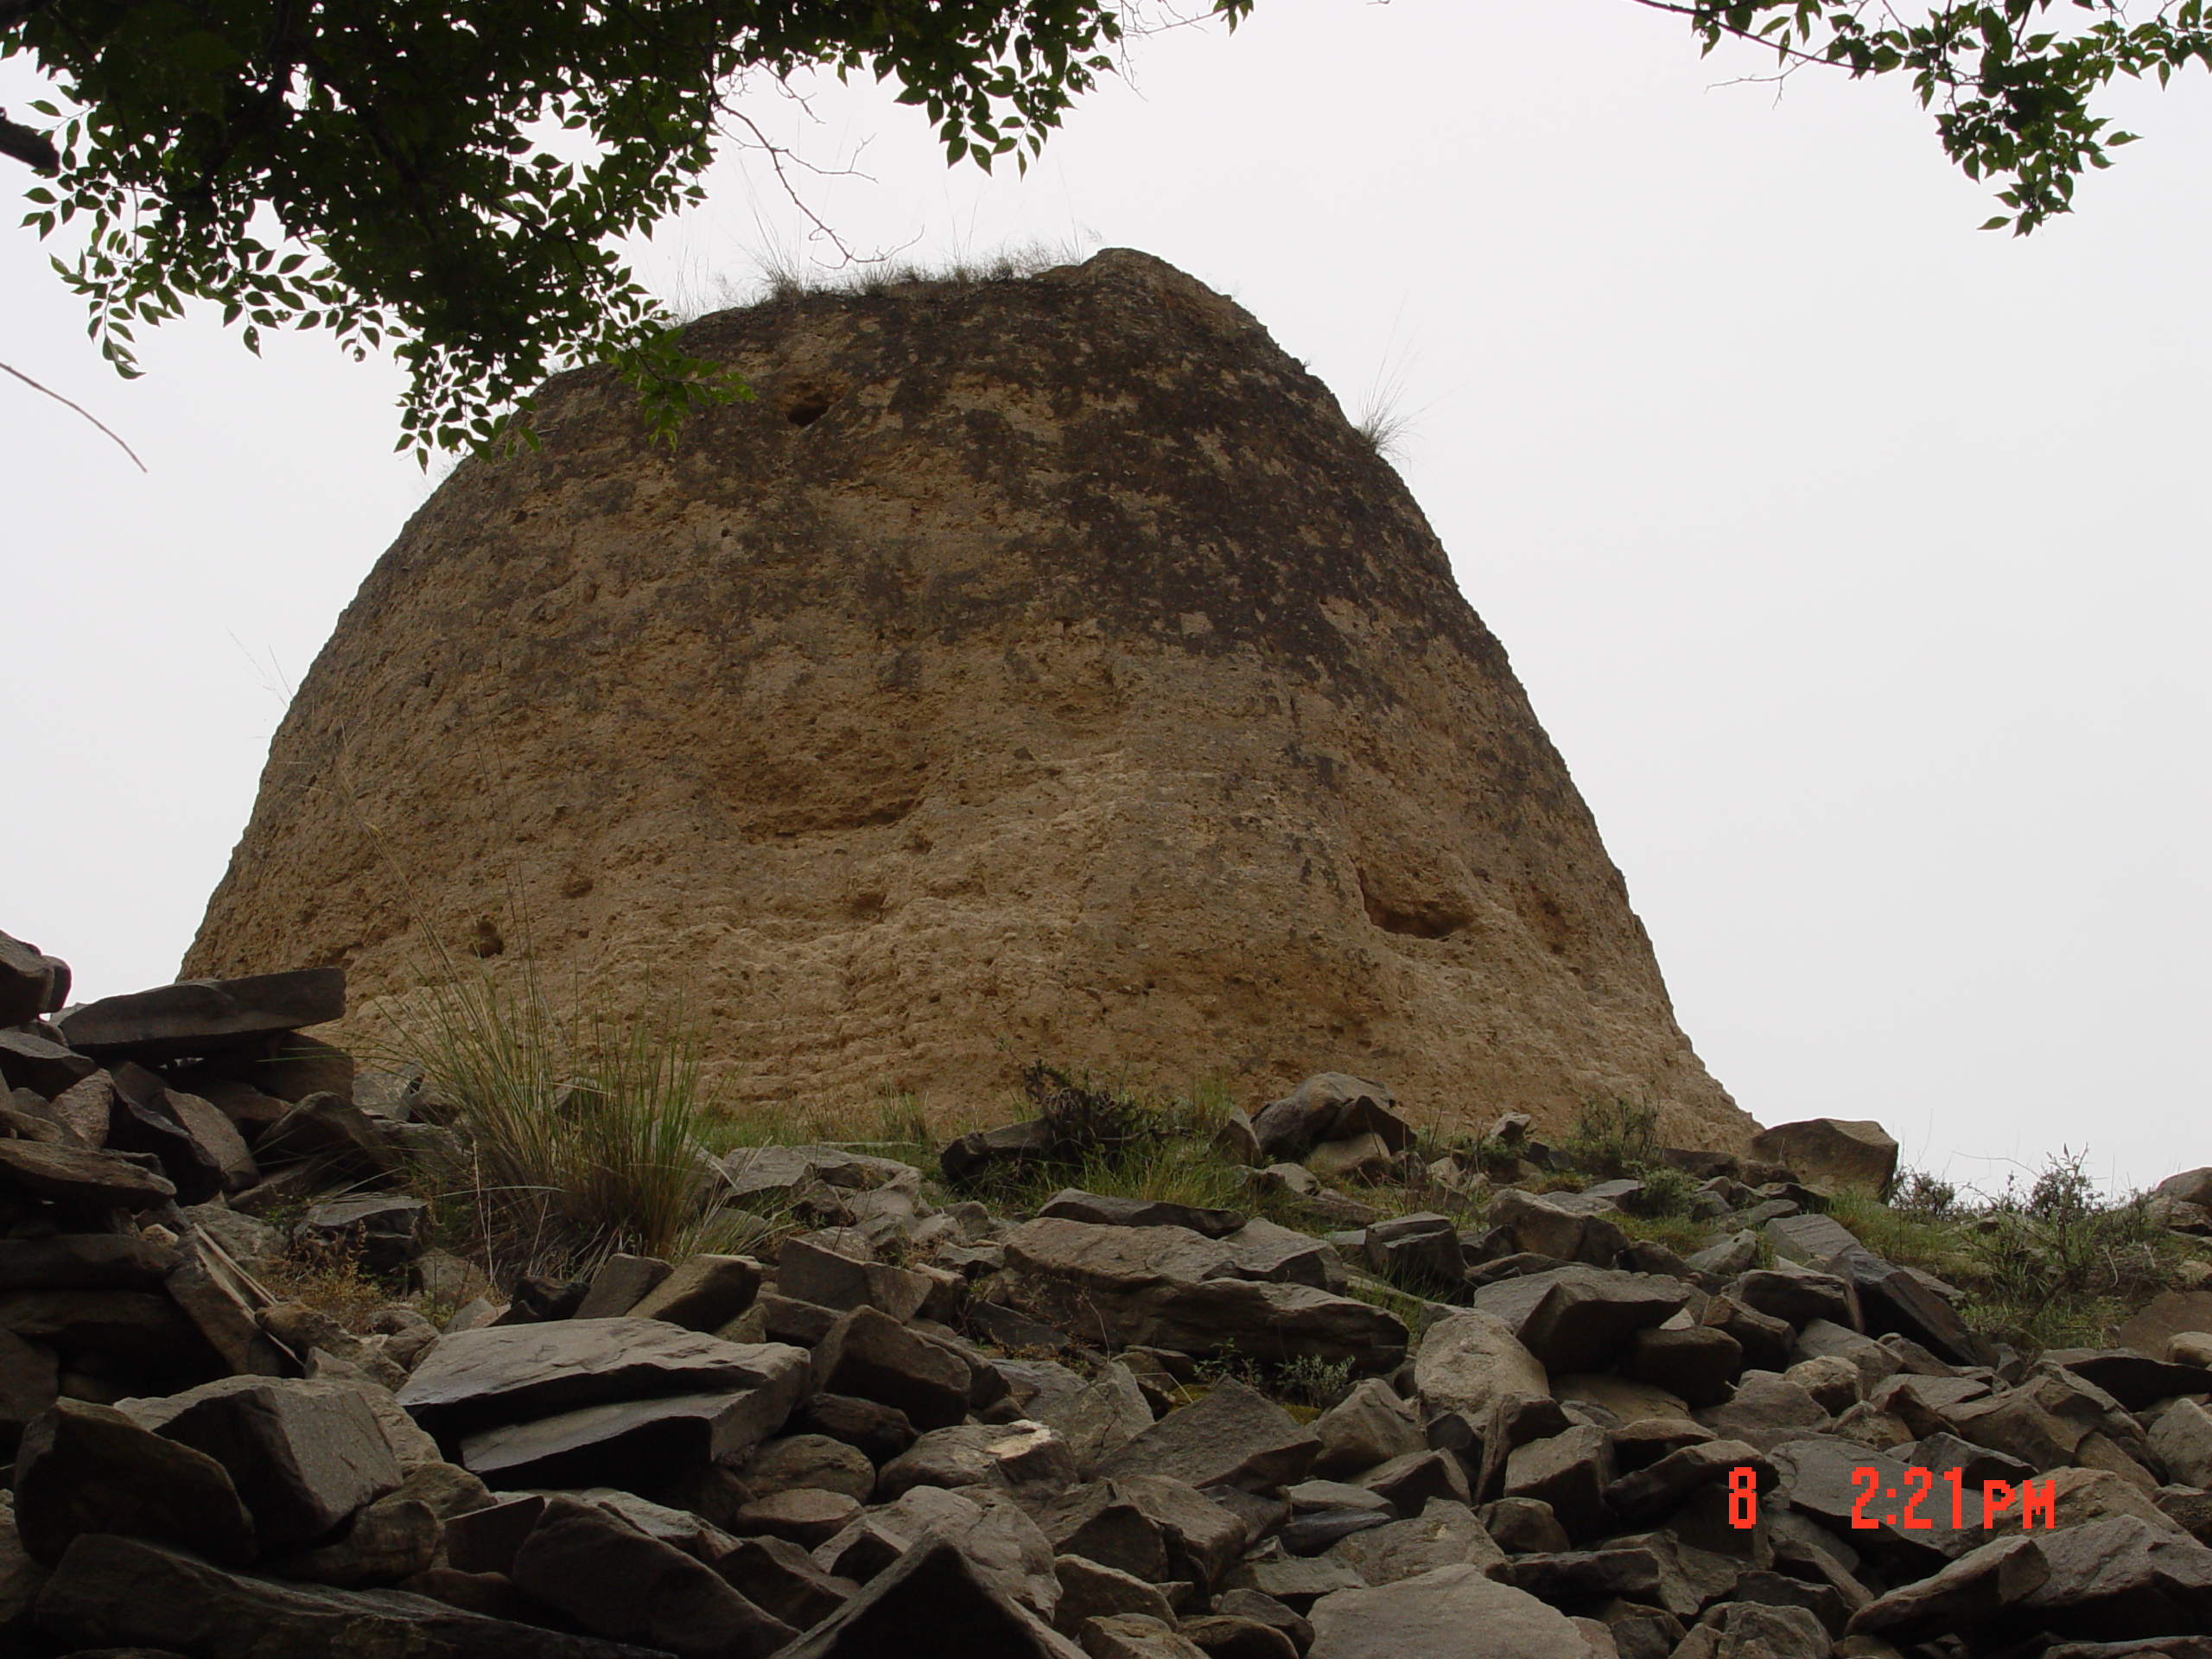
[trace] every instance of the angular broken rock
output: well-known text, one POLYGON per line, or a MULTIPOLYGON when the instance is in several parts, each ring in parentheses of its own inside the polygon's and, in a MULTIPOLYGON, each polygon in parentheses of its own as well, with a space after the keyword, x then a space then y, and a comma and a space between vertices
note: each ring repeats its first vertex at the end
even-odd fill
POLYGON ((1039 1219, 1015 1229, 1005 1243, 1010 1299, 1028 1313, 1081 1338, 1116 1347, 1148 1346, 1194 1354, 1210 1352, 1233 1342, 1240 1354, 1274 1361, 1304 1357, 1328 1363, 1349 1360, 1360 1371, 1389 1370, 1402 1358, 1408 1338, 1403 1323, 1379 1308, 1300 1284, 1259 1282, 1236 1276, 1238 1254, 1234 1240, 1209 1240, 1180 1227, 1109 1227, 1064 1219, 1039 1219))
POLYGON ((79 1535, 101 1532, 176 1542, 222 1562, 242 1565, 254 1558, 254 1524, 222 1465, 204 1453, 160 1438, 119 1411, 65 1398, 26 1427, 15 1464, 13 1510, 24 1548, 35 1559, 51 1567, 79 1535))
POLYGON ((991 1485, 1008 1491, 1036 1486, 1055 1491, 1072 1484, 1077 1478, 1077 1461, 1065 1439, 1053 1429, 1036 1421, 1020 1421, 1008 1424, 960 1424, 929 1432, 879 1471, 875 1492, 882 1501, 893 1500, 918 1484, 952 1489, 991 1485))
MULTIPOLYGON (((1311 1469, 1318 1476, 1354 1475, 1427 1448, 1413 1406, 1400 1399, 1383 1379, 1369 1377, 1313 1421, 1312 1427, 1321 1446, 1311 1469)), ((1433 1326, 1423 1351, 1434 1339, 1433 1326)))
POLYGON ((765 1374, 761 1386, 737 1391, 608 1402, 462 1436, 458 1452, 462 1465, 496 1490, 606 1485, 645 1493, 727 1459, 741 1459, 782 1426, 805 1387, 805 1357, 801 1351, 783 1349, 786 1362, 765 1374))
POLYGON ((36 1617, 41 1631, 66 1644, 112 1650, 124 1647, 190 1652, 200 1659, 262 1659, 270 1655, 345 1655, 346 1659, 667 1659, 667 1652, 571 1635, 461 1611, 425 1597, 393 1591, 351 1591, 285 1584, 225 1573, 191 1554, 134 1538, 90 1535, 73 1542, 41 1594, 36 1617))
POLYGON ((1345 1537, 1331 1547, 1327 1555, 1357 1573, 1368 1585, 1378 1586, 1421 1575, 1441 1567, 1468 1565, 1485 1568, 1505 1559, 1503 1551, 1465 1503, 1433 1498, 1419 1516, 1345 1537))
POLYGON ((1390 1154, 1401 1151, 1412 1142, 1411 1128, 1395 1112, 1395 1102, 1387 1086, 1346 1074, 1329 1072, 1309 1077, 1287 1096, 1268 1105, 1253 1120, 1254 1133, 1262 1156, 1268 1160, 1300 1161, 1319 1143, 1347 1140, 1368 1134, 1375 1135, 1390 1154))
POLYGON ((842 1316, 813 1354, 813 1382, 817 1392, 855 1396, 893 1408, 924 1431, 959 1424, 969 1413, 969 1368, 960 1357, 873 1306, 861 1306, 842 1316))
POLYGON ((805 1549, 780 1537, 760 1536, 729 1541, 708 1558, 716 1572, 750 1602, 797 1630, 808 1630, 845 1605, 860 1587, 855 1582, 823 1572, 805 1549))
POLYGON ((1998 1634, 2033 1633, 2094 1638, 2195 1636, 2212 1628, 2212 1549, 2130 1516, 2116 1516, 2037 1535, 2034 1542, 2050 1567, 2049 1577, 1994 1623, 1998 1634))
POLYGON ((1580 1424, 1560 1434, 1535 1440, 1513 1449, 1507 1461, 1504 1488, 1508 1496, 1535 1499, 1548 1504, 1572 1539, 1590 1539, 1605 1530, 1611 1516, 1604 1497, 1616 1474, 1609 1441, 1604 1429, 1580 1424))
POLYGON ((1130 1227, 1177 1226, 1213 1239, 1227 1236, 1244 1226, 1248 1218, 1242 1213, 1229 1210, 1204 1208, 1162 1200, 1103 1196, 1069 1187, 1057 1193, 1035 1212, 1039 1218, 1063 1218, 1096 1224, 1130 1227))
POLYGON ((1066 1440, 1079 1472, 1088 1475, 1137 1435, 1152 1427, 1153 1411, 1129 1364, 1118 1359, 1103 1365, 1089 1379, 1076 1378, 1077 1388, 1040 1394, 1023 1407, 1025 1414, 1058 1431, 1066 1440))
POLYGON ((1065 1633, 1079 1633, 1086 1619, 1126 1612, 1141 1613, 1172 1624, 1176 1615, 1165 1593, 1151 1581, 1075 1554, 1056 1555, 1053 1567, 1063 1592, 1055 1613, 1055 1625, 1065 1633))
POLYGON ((14 1187, 36 1198, 98 1209, 124 1208, 141 1211, 176 1195, 176 1188, 166 1177, 116 1153, 16 1140, 0 1140, 0 1190, 14 1187))
POLYGON ((616 1318, 629 1314, 637 1303, 672 1271, 671 1264, 657 1258, 618 1253, 607 1258, 593 1274, 588 1289, 572 1317, 580 1319, 616 1318))
POLYGON ((1853 1615, 1848 1626, 1849 1633, 1880 1636, 1895 1643, 1908 1646, 1971 1630, 2020 1601, 2048 1580, 2050 1569, 2035 1541, 2016 1536, 1987 1544, 1953 1560, 1930 1577, 1907 1583, 1875 1599, 1853 1615))
POLYGON ((429 1433, 454 1440, 479 1430, 605 1403, 760 1387, 791 1362, 785 1344, 737 1344, 655 1320, 626 1318, 486 1327, 444 1336, 428 1351, 397 1395, 399 1402, 429 1433))
POLYGON ((899 1322, 912 1319, 927 1299, 933 1284, 925 1275, 870 1259, 865 1241, 850 1232, 795 1236, 784 1243, 778 1262, 778 1291, 780 1295, 842 1313, 864 1306, 876 1308, 899 1322))
POLYGON ((102 1059, 116 1058, 150 1064, 235 1049, 264 1039, 340 1019, 345 1014, 345 975, 342 969, 323 968, 227 980, 194 980, 83 1004, 56 1019, 55 1025, 73 1049, 102 1059))
POLYGON ((1527 1592, 1489 1579, 1482 1568, 1470 1564, 1446 1567, 1382 1587, 1344 1590, 1321 1598, 1309 1613, 1315 1636, 1306 1659, 1412 1659, 1412 1656, 1451 1656, 1451 1659, 1590 1659, 1590 1646, 1567 1618, 1527 1592))
POLYGON ((276 1378, 257 1378, 212 1391, 168 1418, 157 1431, 162 1438, 201 1452, 222 1465, 251 1516, 264 1550, 282 1551, 308 1544, 332 1530, 348 1514, 400 1484, 404 1472, 370 1407, 359 1393, 336 1385, 276 1378))
POLYGON ((631 1317, 658 1319, 695 1331, 713 1332, 750 1307, 763 1278, 761 1264, 747 1256, 702 1253, 691 1256, 627 1310, 631 1317))
POLYGON ((1821 1118, 1779 1125, 1759 1133, 1751 1142, 1753 1158, 1785 1166, 1801 1179, 1825 1188, 1854 1190, 1878 1199, 1885 1197, 1896 1174, 1899 1150, 1897 1142, 1874 1121, 1821 1118))
POLYGON ((1610 1508, 1630 1525, 1640 1524, 1668 1514, 1703 1487, 1730 1480, 1738 1468, 1752 1470, 1754 1491, 1771 1490, 1778 1477, 1771 1462, 1749 1445, 1738 1440, 1715 1440, 1679 1449, 1649 1466, 1618 1478, 1605 1489, 1604 1497, 1610 1508))
POLYGON ((1143 1475, 1166 1476, 1199 1488, 1220 1484, 1257 1492, 1304 1478, 1319 1449, 1319 1440, 1271 1400, 1234 1379, 1224 1378, 1199 1401, 1167 1414, 1099 1465, 1099 1473, 1109 1479, 1143 1475))
POLYGON ((1476 1309, 1449 1312, 1427 1328, 1414 1361, 1414 1385, 1425 1414, 1431 1418, 1458 1412, 1471 1423, 1481 1424, 1502 1399, 1548 1397, 1551 1388, 1544 1365, 1517 1339, 1511 1326, 1494 1313, 1476 1309))
POLYGON ((0 1027, 0 1084, 9 1088, 27 1088, 50 1100, 95 1072, 96 1062, 46 1037, 19 1030, 0 1027))
POLYGON ((340 1536, 272 1563, 272 1570, 283 1578, 346 1588, 392 1585, 433 1567, 441 1537, 440 1518, 427 1503, 393 1493, 365 1506, 353 1515, 340 1536))
POLYGON ((1014 1599, 952 1541, 940 1537, 911 1548, 833 1614, 785 1649, 778 1659, 878 1659, 893 1653, 903 1659, 1082 1659, 1082 1649, 1056 1632, 1032 1610, 1014 1599))
POLYGON ((0 931, 0 1027, 27 1024, 66 1005, 70 982, 70 969, 64 961, 41 952, 35 946, 0 931))
POLYGON ((1616 1205, 1577 1192, 1534 1193, 1508 1186, 1496 1193, 1486 1218, 1491 1226, 1507 1228, 1519 1250, 1610 1269, 1628 1240, 1618 1223, 1606 1218, 1619 1213, 1616 1205))
POLYGON ((1626 1351, 1636 1332, 1662 1324, 1684 1307, 1691 1292, 1681 1281, 1656 1275, 1624 1273, 1576 1265, 1484 1285, 1471 1294, 1473 1306, 1503 1319, 1523 1346, 1552 1373, 1604 1370, 1626 1351))
POLYGON ((518 1587, 559 1611, 594 1634, 672 1653, 681 1659, 765 1659, 790 1643, 796 1632, 744 1598, 714 1570, 682 1550, 652 1537, 595 1505, 557 1494, 549 1498, 535 1526, 516 1552, 510 1576, 518 1587))

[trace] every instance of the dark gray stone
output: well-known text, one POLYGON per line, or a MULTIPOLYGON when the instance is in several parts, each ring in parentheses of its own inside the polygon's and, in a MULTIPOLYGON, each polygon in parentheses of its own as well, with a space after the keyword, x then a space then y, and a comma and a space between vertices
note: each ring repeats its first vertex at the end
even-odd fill
POLYGON ((70 983, 70 969, 64 961, 41 952, 36 946, 0 931, 0 1026, 22 1026, 65 1007, 70 983))
POLYGON ((922 1431, 959 1424, 967 1416, 969 1378, 965 1363, 948 1351, 906 1328, 899 1320, 873 1306, 861 1306, 843 1315, 814 1353, 813 1376, 817 1392, 858 1396, 894 1408, 922 1431))
POLYGON ((810 1396, 791 1425, 795 1431, 823 1436, 852 1446, 879 1466, 896 1457, 914 1441, 918 1433, 903 1411, 879 1402, 830 1393, 816 1393, 810 1396))
POLYGON ((1657 1560, 1648 1548, 1634 1548, 1523 1554, 1492 1565, 1486 1569, 1492 1579, 1525 1591, 1548 1603, 1594 1601, 1614 1596, 1630 1598, 1648 1596, 1658 1587, 1657 1560))
POLYGON ((345 1655, 346 1659, 667 1659, 666 1650, 619 1644, 460 1611, 425 1597, 393 1591, 349 1591, 280 1583, 222 1572, 192 1555, 133 1538, 92 1535, 75 1541, 40 1595, 36 1614, 39 1628, 54 1641, 82 1647, 154 1646, 191 1654, 194 1659, 266 1659, 269 1655, 345 1655))
POLYGON ((1136 1475, 1167 1476, 1198 1488, 1218 1484, 1257 1491, 1304 1478, 1319 1449, 1319 1438, 1262 1394, 1232 1379, 1223 1379, 1197 1402, 1168 1414, 1103 1462, 1098 1471, 1109 1478, 1136 1475))
POLYGON ((0 1083, 9 1089, 27 1088, 49 1101, 92 1075, 98 1069, 96 1061, 48 1037, 17 1029, 0 1028, 0 1083))
POLYGON ((23 1547, 34 1559, 53 1567, 80 1534, 105 1533, 157 1539, 183 1545, 221 1562, 240 1566, 252 1560, 257 1546, 253 1522, 223 1466, 204 1453, 162 1439, 112 1408, 64 1399, 27 1427, 16 1458, 14 1514, 23 1547))
POLYGON ((950 1541, 939 1539, 912 1548, 876 1576, 841 1609, 791 1644, 778 1659, 879 1659, 893 1652, 902 1659, 1080 1659, 1082 1650, 1052 1630, 1038 1615, 1005 1593, 950 1541))
POLYGON ((257 1040, 341 1019, 345 1011, 345 975, 340 968, 323 968, 228 980, 197 980, 96 1001, 71 1010, 54 1022, 73 1049, 102 1059, 119 1058, 149 1064, 250 1046, 257 1040))
POLYGON ((1480 1287, 1471 1294, 1473 1306, 1503 1319, 1523 1346, 1553 1374, 1605 1370, 1624 1356, 1637 1332, 1662 1324, 1687 1304, 1690 1291, 1681 1281, 1662 1276, 1627 1274, 1581 1266, 1570 1266, 1480 1287))
POLYGON ((1307 1077, 1291 1094, 1268 1105, 1253 1119, 1254 1135, 1263 1160, 1299 1161, 1319 1143, 1345 1140, 1370 1133, 1376 1135, 1389 1151, 1398 1153, 1412 1143, 1412 1129, 1395 1111, 1395 1102, 1387 1086, 1342 1073, 1326 1072, 1307 1077))
POLYGON ((604 1403, 710 1392, 734 1392, 760 1387, 788 1368, 793 1351, 784 1344, 735 1344, 656 1320, 620 1319, 486 1327, 445 1335, 427 1351, 398 1395, 399 1401, 429 1432, 444 1438, 604 1403))
POLYGON ((744 1390, 610 1402, 478 1432, 460 1440, 460 1462, 495 1490, 605 1485, 645 1493, 725 1459, 741 1459, 782 1427, 805 1388, 805 1361, 796 1351, 785 1349, 786 1361, 765 1373, 760 1385, 744 1390))
POLYGON ((1702 1325, 1684 1328, 1649 1328, 1636 1332, 1625 1369, 1626 1375, 1662 1388, 1693 1407, 1716 1405, 1726 1398, 1745 1368, 1742 1343, 1722 1329, 1702 1325))
POLYGON ((714 1332, 750 1307, 764 1276, 760 1262, 742 1255, 699 1254, 686 1260, 628 1310, 631 1317, 658 1319, 695 1331, 714 1332))
POLYGON ((1616 1477, 1610 1445, 1603 1429, 1580 1425, 1561 1434, 1536 1440, 1514 1449, 1507 1462, 1504 1489, 1509 1496, 1535 1499, 1548 1503, 1571 1539, 1582 1540, 1602 1535, 1611 1518, 1604 1494, 1616 1477))
POLYGON ((948 1143, 939 1154, 940 1171, 948 1184, 961 1185, 996 1167, 1007 1165, 1028 1165, 1051 1162, 1060 1155, 1061 1148, 1051 1128, 1041 1118, 966 1134, 948 1143))
POLYGON ((711 1558, 709 1564, 734 1588, 754 1605, 797 1630, 807 1630, 841 1609, 861 1587, 854 1581, 823 1572, 804 1547, 772 1535, 734 1540, 711 1558))
POLYGON ((682 1551, 629 1526, 598 1506, 557 1495, 549 1499, 538 1522, 517 1551, 510 1576, 518 1587, 563 1613, 595 1635, 664 1650, 684 1659, 766 1659, 790 1643, 797 1632, 751 1603, 711 1568, 682 1551))
POLYGON ((1057 1217, 1105 1225, 1139 1227, 1173 1226, 1184 1228, 1211 1238, 1221 1238, 1236 1231, 1245 1224, 1248 1217, 1236 1211, 1205 1208, 1160 1200, 1103 1196, 1070 1188, 1057 1193, 1035 1212, 1040 1217, 1057 1217))
POLYGON ((1447 1567, 1385 1586, 1346 1590, 1320 1598, 1310 1613, 1316 1635, 1307 1659, 1412 1659, 1412 1656, 1461 1656, 1472 1659, 1589 1659, 1589 1644, 1567 1618, 1527 1592, 1488 1578, 1479 1567, 1447 1567))
POLYGON ((1997 1541, 1968 1552, 1929 1577, 1898 1586, 1856 1611, 1847 1625, 1850 1633, 1879 1636, 1897 1644, 1909 1646, 1971 1630, 2019 1603, 2048 1581, 2051 1570, 2037 1542, 2024 1536, 1997 1541))
POLYGON ((263 1549, 277 1552, 303 1546, 327 1533, 354 1510, 398 1486, 404 1476, 397 1458, 365 1399, 353 1390, 283 1379, 255 1379, 199 1400, 170 1417, 158 1430, 162 1438, 200 1452, 221 1465, 253 1517, 263 1549))

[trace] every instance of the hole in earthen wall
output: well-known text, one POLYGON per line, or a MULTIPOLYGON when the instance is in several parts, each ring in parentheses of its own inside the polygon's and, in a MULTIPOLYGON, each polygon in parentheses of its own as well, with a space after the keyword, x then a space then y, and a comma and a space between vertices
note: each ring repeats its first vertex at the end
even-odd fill
POLYGON ((1434 939, 1447 937, 1466 925, 1470 918, 1463 906, 1449 899, 1425 899, 1380 894, 1363 871, 1361 878, 1361 890, 1363 906, 1370 921, 1384 931, 1402 936, 1434 939))
POLYGON ((825 415, 842 393, 842 388, 823 384, 809 382, 789 386, 779 394, 777 400, 777 409, 792 426, 803 428, 810 425, 825 415))

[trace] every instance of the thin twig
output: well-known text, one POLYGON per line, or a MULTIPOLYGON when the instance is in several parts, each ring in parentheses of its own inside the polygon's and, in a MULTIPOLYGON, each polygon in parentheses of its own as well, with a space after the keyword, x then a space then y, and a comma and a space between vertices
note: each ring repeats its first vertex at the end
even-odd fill
POLYGON ((116 442, 144 474, 149 470, 126 442, 91 413, 75 403, 5 363, 0 363, 0 368, 28 385, 73 410, 116 442))

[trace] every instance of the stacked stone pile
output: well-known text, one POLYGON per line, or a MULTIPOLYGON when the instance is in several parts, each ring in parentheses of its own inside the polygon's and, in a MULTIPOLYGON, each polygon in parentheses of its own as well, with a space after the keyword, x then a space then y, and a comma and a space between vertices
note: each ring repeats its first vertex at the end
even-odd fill
MULTIPOLYGON (((1820 1123, 1769 1132, 1767 1164, 1681 1151, 1714 1236, 1687 1258, 1625 1231, 1643 1183, 1536 1191, 1555 1156, 1514 1122, 1497 1126, 1485 1159, 1405 1166, 1416 1142, 1379 1084, 1327 1075, 1224 1131, 1264 1192, 1295 1194, 1319 1236, 1249 1214, 1067 1189, 1020 1216, 942 1192, 916 1166, 832 1146, 748 1148, 723 1160, 723 1188, 805 1224, 752 1255, 612 1256, 583 1280, 483 1287, 437 1325, 397 1303, 360 1338, 306 1307, 260 1302, 241 1259, 275 1243, 240 1205, 274 1180, 359 1180, 359 1156, 334 1144, 264 1161, 270 1131, 304 1103, 267 1112, 232 1188, 182 1205, 179 1172, 206 1169, 178 1093, 223 1105, 214 1067, 238 1078, 302 1039, 264 1028, 224 1059, 202 1030, 174 1052, 91 1052, 93 1007, 49 1023, 63 970, 9 943, 25 1039, 5 1048, 14 1096, 0 1160, 15 1186, 0 1274, 74 1277, 46 1304, 80 1297, 67 1340, 35 1324, 0 1543, 0 1651, 41 1659, 116 1649, 193 1659, 291 1655, 677 1659, 2205 1659, 2212 1643, 2212 1290, 2172 1291, 2139 1312, 2114 1347, 2020 1356, 1971 1328, 1942 1282, 1881 1259, 1822 1211, 1822 1179, 1887 1182, 1895 1158, 1870 1125, 1820 1123), (87 1143, 67 1097, 98 1074, 181 1133, 148 1150, 87 1143), (1437 1193, 1487 1189, 1482 1226, 1315 1184, 1344 1162, 1437 1193), (178 1284, 194 1264, 222 1290, 220 1317, 178 1284), (156 1306, 170 1322, 128 1347, 111 1335, 156 1306), (124 1065, 143 1068, 165 1094, 118 1081, 124 1065)), ((304 1241, 451 1276, 388 1190, 316 1208, 304 1241)), ((948 1146, 938 1176, 1051 1155, 1049 1118, 948 1146)), ((314 1011, 295 995, 202 987, 246 1026, 314 1011)), ((2165 1183, 2170 1225, 2212 1193, 2208 1168, 2165 1183)), ((363 1136, 388 1163, 409 1124, 385 1114, 363 1136)), ((0 1294, 0 1338, 46 1303, 0 1294)))

